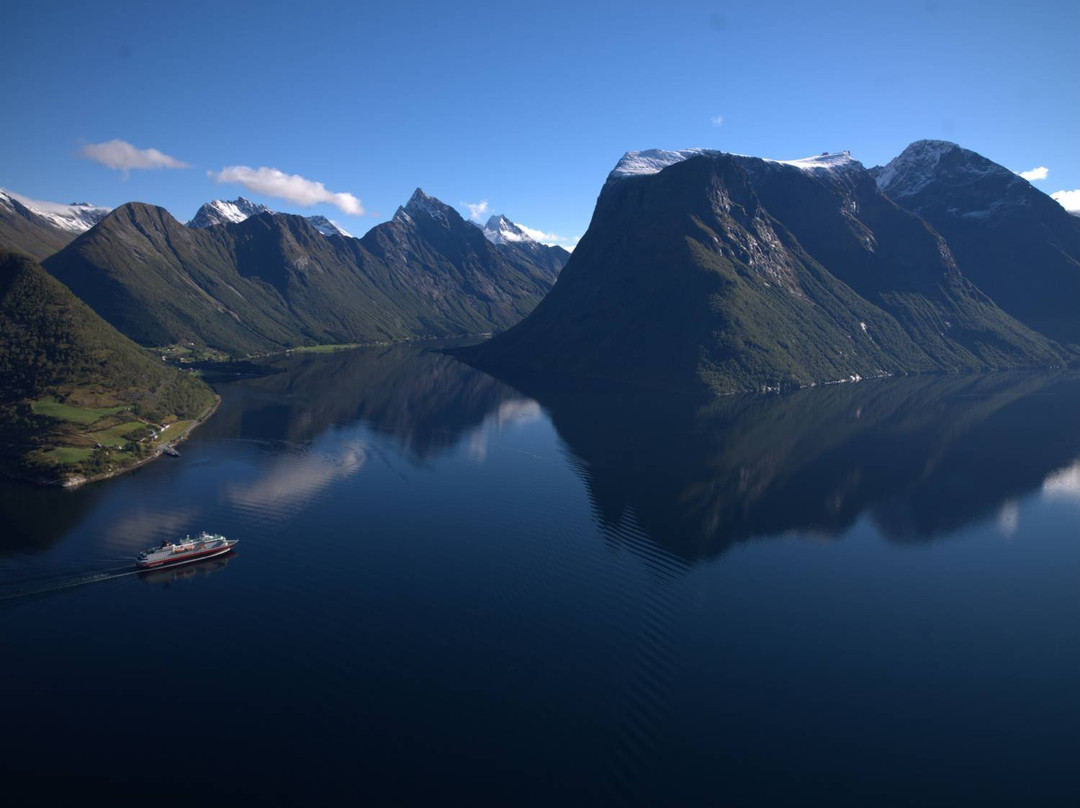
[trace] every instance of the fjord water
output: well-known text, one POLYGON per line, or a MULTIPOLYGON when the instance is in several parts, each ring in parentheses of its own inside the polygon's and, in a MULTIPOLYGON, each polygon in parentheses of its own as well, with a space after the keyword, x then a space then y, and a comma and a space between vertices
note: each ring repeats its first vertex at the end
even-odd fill
POLYGON ((222 408, 181 449, 183 455, 73 492, 0 485, 0 628, 5 726, 0 751, 5 793, 166 803, 325 804, 368 798, 384 803, 613 804, 789 804, 828 799, 831 804, 1075 804, 1080 694, 1080 379, 1073 375, 994 374, 884 380, 699 405, 660 395, 578 390, 520 380, 512 387, 438 353, 407 347, 283 359, 281 374, 221 384, 222 408), (141 547, 203 528, 241 540, 232 557, 146 575, 119 575, 141 547))

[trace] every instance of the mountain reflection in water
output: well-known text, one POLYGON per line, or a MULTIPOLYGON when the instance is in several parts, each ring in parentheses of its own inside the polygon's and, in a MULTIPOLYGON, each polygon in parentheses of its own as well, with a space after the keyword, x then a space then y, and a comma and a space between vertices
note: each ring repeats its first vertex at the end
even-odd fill
POLYGON ((375 462, 393 465, 397 456, 421 468, 461 447, 475 463, 486 460, 489 437, 504 425, 548 418, 566 449, 609 541, 620 541, 628 525, 685 562, 717 556, 736 542, 795 531, 828 537, 844 532, 865 514, 889 541, 912 542, 944 536, 976 520, 996 518, 1006 533, 1015 522, 1015 500, 1046 485, 1048 491, 1070 491, 1071 467, 1080 455, 1080 375, 1006 373, 898 378, 822 387, 779 396, 739 396, 704 404, 665 394, 580 388, 574 383, 514 379, 514 387, 424 346, 407 345, 323 355, 301 354, 271 360, 285 372, 220 385, 224 402, 216 415, 196 433, 184 458, 159 462, 124 477, 69 492, 0 482, 1 554, 43 550, 81 526, 87 513, 114 511, 104 543, 114 554, 205 526, 208 499, 170 493, 162 504, 140 493, 122 508, 111 504, 138 480, 157 479, 154 491, 195 486, 200 445, 215 446, 215 462, 237 462, 257 450, 260 459, 215 472, 212 483, 218 500, 236 509, 286 520, 375 462))
MULTIPOLYGON (((385 439, 410 462, 422 465, 468 441, 470 456, 480 461, 486 452, 482 427, 487 421, 497 425, 540 418, 539 407, 512 388, 441 353, 416 344, 382 348, 277 357, 265 362, 283 372, 218 385, 224 401, 216 414, 194 434, 191 445, 231 441, 269 443, 271 457, 259 466, 257 478, 225 479, 219 483, 226 499, 239 508, 263 510, 284 517, 299 510, 331 485, 359 473, 371 456, 381 453, 375 439, 385 439), (363 424, 373 440, 340 437, 334 430, 363 424)), ((70 491, 42 488, 0 480, 0 519, 7 527, 0 535, 0 555, 45 550, 80 525, 82 518, 141 475, 168 475, 198 459, 187 457, 180 460, 160 460, 151 466, 116 479, 70 491)), ((183 496, 184 504, 150 507, 142 500, 130 503, 108 528, 106 541, 114 552, 132 552, 144 545, 200 528, 206 511, 183 496)))
POLYGON ((666 395, 625 391, 583 392, 517 380, 518 386, 540 402, 575 459, 598 516, 612 537, 631 515, 653 541, 686 561, 716 556, 738 541, 795 531, 831 536, 844 531, 866 512, 885 537, 896 542, 923 541, 950 533, 973 521, 993 516, 1017 497, 1037 489, 1080 457, 1080 378, 1075 374, 1049 375, 998 373, 981 375, 930 376, 877 380, 815 388, 780 396, 738 396, 702 406, 666 395))
POLYGON ((443 354, 415 345, 401 345, 378 349, 361 349, 330 354, 302 354, 281 358, 272 363, 286 372, 227 385, 225 400, 218 414, 201 430, 204 437, 233 436, 296 443, 311 441, 331 427, 361 421, 379 432, 392 436, 399 449, 419 463, 452 449, 488 417, 515 416, 530 406, 516 390, 443 354))

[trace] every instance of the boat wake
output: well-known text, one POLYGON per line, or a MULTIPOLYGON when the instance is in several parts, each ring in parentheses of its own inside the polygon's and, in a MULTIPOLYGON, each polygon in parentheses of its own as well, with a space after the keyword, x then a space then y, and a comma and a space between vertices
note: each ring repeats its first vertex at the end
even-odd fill
POLYGON ((112 568, 54 575, 44 578, 6 582, 0 580, 0 604, 34 598, 69 589, 131 576, 138 576, 147 583, 168 583, 191 578, 223 569, 229 559, 236 554, 230 550, 209 558, 197 558, 151 569, 134 567, 129 564, 112 568))
POLYGON ((130 565, 103 570, 64 575, 43 580, 5 584, 0 584, 0 603, 33 597, 72 588, 138 574, 143 571, 134 568, 130 565))

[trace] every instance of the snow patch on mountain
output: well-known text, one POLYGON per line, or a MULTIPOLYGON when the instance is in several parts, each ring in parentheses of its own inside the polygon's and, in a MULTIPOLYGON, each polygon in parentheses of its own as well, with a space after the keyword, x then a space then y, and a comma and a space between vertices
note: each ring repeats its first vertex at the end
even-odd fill
POLYGON ((578 242, 578 238, 567 238, 554 233, 550 233, 513 222, 503 215, 491 216, 482 229, 484 236, 494 245, 510 245, 534 254, 556 247, 571 252, 578 242))
POLYGON ((342 228, 335 222, 324 216, 318 215, 306 217, 307 221, 321 233, 328 236, 337 235, 352 238, 353 236, 342 228))
POLYGON ((849 151, 833 153, 824 152, 819 155, 787 161, 764 158, 767 162, 791 166, 807 172, 817 172, 824 171, 829 172, 857 167, 861 167, 861 163, 852 157, 849 151))
POLYGON ((251 201, 241 196, 232 201, 222 200, 214 200, 203 205, 192 220, 188 222, 187 226, 197 228, 205 228, 226 223, 239 223, 255 215, 266 212, 274 212, 265 205, 251 201))
POLYGON ((718 151, 698 148, 693 148, 674 151, 659 149, 626 152, 609 175, 609 179, 621 179, 631 177, 655 174, 667 167, 695 156, 704 155, 716 155, 722 153, 718 151))
POLYGON ((17 211, 12 201, 44 220, 48 225, 64 231, 80 233, 90 229, 112 211, 110 208, 100 207, 84 202, 66 204, 35 200, 0 188, 0 204, 11 211, 17 211))
POLYGON ((911 144, 899 155, 883 167, 874 169, 875 180, 880 190, 893 198, 901 198, 918 194, 931 183, 941 179, 948 173, 948 183, 953 186, 968 185, 978 180, 995 175, 1005 181, 1006 187, 1019 183, 1027 185, 1027 181, 1005 168, 976 153, 951 142, 936 140, 921 140, 911 144))
MULTIPOLYGON (((608 180, 617 180, 631 177, 655 174, 669 166, 697 156, 719 156, 727 153, 717 150, 693 148, 673 151, 658 149, 626 152, 609 175, 608 180)), ((855 167, 861 168, 861 164, 851 156, 849 150, 835 153, 824 152, 818 155, 792 160, 776 160, 768 158, 759 158, 769 163, 789 166, 811 173, 844 170, 855 167)), ((739 158, 747 155, 732 155, 739 158)))
MULTIPOLYGON (((241 196, 235 200, 214 200, 201 206, 193 219, 188 222, 187 226, 195 228, 206 228, 222 224, 242 222, 253 216, 265 213, 277 214, 272 209, 263 204, 254 202, 241 196)), ((346 237, 353 237, 335 222, 322 215, 312 215, 304 218, 323 235, 340 235, 346 237)))
POLYGON ((895 195, 904 196, 916 193, 932 181, 938 165, 943 157, 960 148, 957 144, 946 141, 934 140, 921 140, 911 144, 899 155, 878 171, 875 179, 879 189, 886 192, 895 185, 895 195))

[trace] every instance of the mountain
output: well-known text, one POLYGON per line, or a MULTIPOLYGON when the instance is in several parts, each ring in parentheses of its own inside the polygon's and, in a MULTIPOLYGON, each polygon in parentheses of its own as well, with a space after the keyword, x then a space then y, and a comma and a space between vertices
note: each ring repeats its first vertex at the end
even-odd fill
POLYGON ((1008 313, 1031 328, 1065 345, 1080 346, 1080 220, 1017 174, 976 153, 949 142, 928 140, 913 143, 887 165, 872 170, 879 188, 899 206, 920 216, 946 239, 961 271, 1008 313))
POLYGON ((305 218, 312 226, 324 235, 337 235, 349 238, 353 238, 352 234, 346 231, 333 221, 322 215, 312 215, 305 218))
POLYGON ((214 200, 201 206, 194 217, 188 222, 186 226, 197 228, 205 228, 227 223, 238 223, 261 213, 272 213, 271 209, 260 203, 253 202, 241 196, 232 201, 220 200, 214 200))
POLYGON ((451 207, 417 188, 405 206, 399 207, 392 219, 371 229, 360 241, 368 251, 398 275, 409 278, 433 300, 446 307, 457 308, 455 298, 459 290, 483 303, 472 312, 461 311, 455 318, 470 324, 469 333, 503 330, 519 321, 537 305, 555 281, 558 272, 548 261, 532 262, 524 260, 517 254, 512 258, 487 239, 480 228, 465 220, 451 207))
POLYGON ((202 418, 216 404, 213 391, 194 376, 165 365, 110 326, 41 267, 24 256, 7 253, 0 255, 0 469, 18 476, 53 479, 75 473, 90 474, 110 471, 144 460, 153 446, 135 444, 137 432, 148 437, 151 425, 202 418), (95 445, 116 448, 96 450, 95 445))
POLYGON ((519 326, 459 355, 494 372, 570 374, 715 395, 762 389, 789 388, 888 374, 1055 364, 1063 361, 1062 348, 1008 316, 960 272, 943 238, 918 217, 896 206, 880 192, 870 172, 845 153, 781 162, 700 150, 628 152, 607 178, 588 229, 547 298, 519 326))
POLYGON ((525 268, 504 258, 477 227, 468 224, 452 209, 419 190, 391 221, 374 227, 362 240, 323 234, 301 216, 263 212, 243 220, 203 228, 183 226, 163 209, 139 203, 125 204, 46 262, 46 268, 119 330, 143 345, 195 344, 237 355, 278 351, 303 344, 366 343, 481 333, 505 329, 528 313, 552 285, 555 274, 542 267, 525 268))
POLYGON ((108 214, 109 209, 95 206, 88 203, 73 203, 69 205, 34 200, 0 188, 0 248, 20 252, 39 260, 56 252, 72 240, 76 235, 89 229, 108 214))
MULTIPOLYGON (((205 228, 227 223, 238 223, 261 213, 275 213, 264 204, 254 202, 243 197, 238 197, 235 201, 214 200, 201 206, 194 217, 186 223, 188 227, 205 228)), ((309 223, 324 235, 336 235, 352 237, 349 233, 323 215, 314 215, 305 217, 309 223)))
POLYGON ((546 267, 552 273, 557 274, 569 259, 571 253, 559 246, 550 246, 539 243, 513 222, 503 215, 497 215, 489 218, 483 229, 485 237, 491 242, 511 261, 524 261, 529 264, 546 267))

